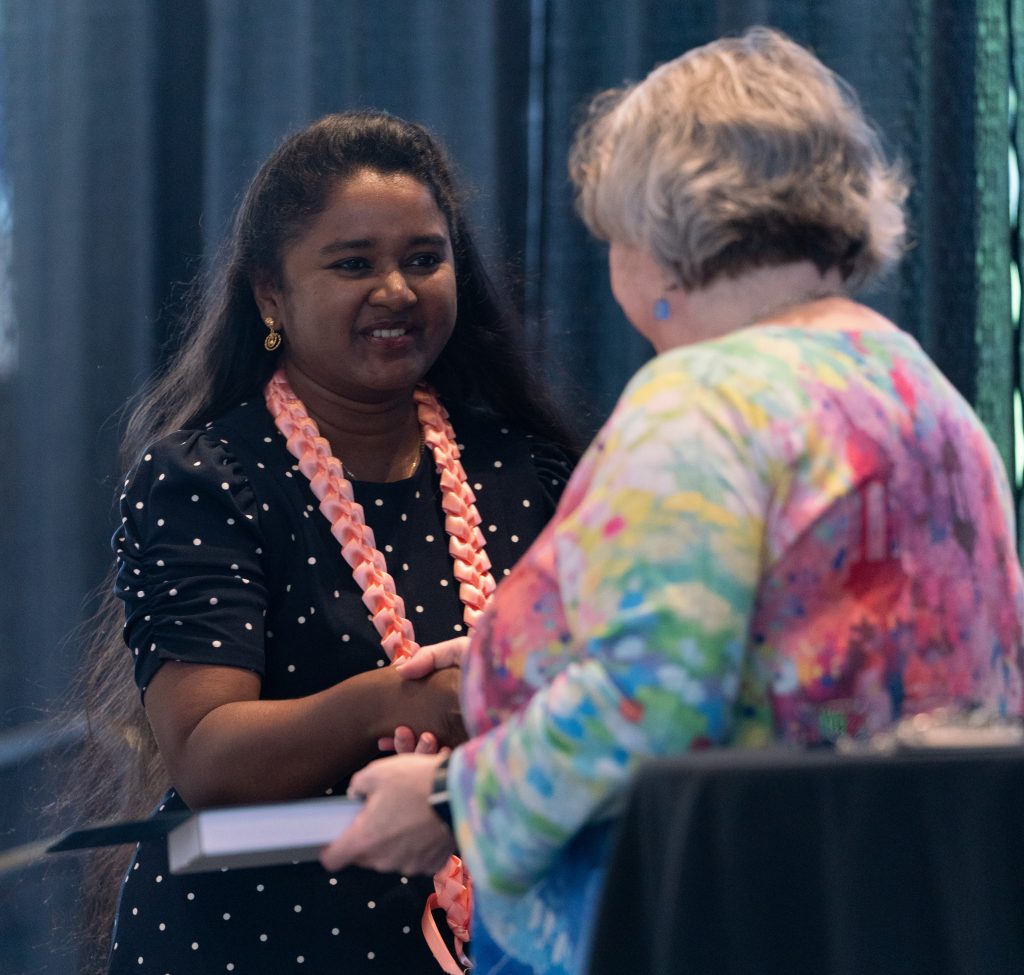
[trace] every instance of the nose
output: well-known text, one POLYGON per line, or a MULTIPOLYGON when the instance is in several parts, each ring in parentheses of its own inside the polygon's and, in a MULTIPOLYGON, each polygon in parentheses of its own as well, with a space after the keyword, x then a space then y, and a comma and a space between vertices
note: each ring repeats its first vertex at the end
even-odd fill
POLYGON ((375 289, 371 296, 371 301, 392 308, 403 308, 417 301, 416 293, 411 289, 405 276, 399 268, 394 268, 386 273, 375 289))

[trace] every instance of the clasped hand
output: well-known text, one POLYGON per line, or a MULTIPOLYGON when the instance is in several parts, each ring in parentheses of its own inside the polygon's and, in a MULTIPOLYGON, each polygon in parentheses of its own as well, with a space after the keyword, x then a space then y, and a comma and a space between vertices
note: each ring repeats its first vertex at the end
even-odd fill
MULTIPOLYGON (((408 874, 431 874, 440 869, 455 848, 454 836, 430 808, 428 801, 437 767, 448 750, 438 752, 436 739, 428 733, 416 738, 411 728, 397 728, 392 744, 400 754, 372 762, 351 777, 348 792, 350 796, 364 798, 364 806, 347 830, 321 851, 321 861, 328 870, 336 871, 352 864, 384 872, 394 871, 408 874)), ((466 636, 423 647, 411 658, 395 666, 404 679, 419 679, 439 669, 459 666, 468 644, 466 636)))
MULTIPOLYGON (((406 680, 414 680, 426 677, 435 671, 460 667, 469 642, 467 637, 458 637, 447 641, 420 647, 414 656, 401 661, 394 665, 396 671, 406 680)), ((433 754, 438 751, 439 744, 436 735, 427 731, 417 737, 411 728, 403 725, 396 728, 393 736, 380 738, 377 743, 381 751, 394 751, 400 754, 411 752, 433 754)))

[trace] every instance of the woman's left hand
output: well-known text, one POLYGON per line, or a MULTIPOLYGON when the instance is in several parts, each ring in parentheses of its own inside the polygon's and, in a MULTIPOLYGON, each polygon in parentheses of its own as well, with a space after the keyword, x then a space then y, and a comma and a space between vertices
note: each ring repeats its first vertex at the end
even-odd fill
POLYGON ((404 679, 418 679, 424 677, 437 670, 453 667, 460 667, 469 645, 469 637, 461 636, 434 644, 422 646, 412 656, 398 662, 395 667, 404 679))
POLYGON ((404 754, 374 761, 352 776, 348 795, 365 798, 365 805, 347 830, 321 851, 320 860, 327 870, 334 872, 348 866, 359 866, 383 872, 399 872, 405 874, 432 874, 442 867, 456 847, 452 833, 433 812, 428 803, 435 772, 445 752, 436 755, 404 754))

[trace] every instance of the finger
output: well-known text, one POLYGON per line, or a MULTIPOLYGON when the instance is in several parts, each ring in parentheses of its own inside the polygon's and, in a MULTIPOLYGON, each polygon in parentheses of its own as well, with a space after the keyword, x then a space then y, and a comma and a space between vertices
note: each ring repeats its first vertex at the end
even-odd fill
POLYGON ((402 754, 412 752, 416 749, 417 744, 416 737, 412 729, 406 726, 400 726, 395 730, 394 739, 394 749, 398 754, 402 754))
POLYGON ((421 754, 435 754, 438 749, 438 743, 436 738, 431 732, 426 732, 421 735, 416 743, 415 752, 421 754))
POLYGON ((364 798, 369 795, 377 781, 375 766, 382 762, 392 761, 393 757, 382 759, 377 759, 358 771, 350 778, 347 793, 350 797, 359 798, 364 798))
POLYGON ((462 659, 468 649, 469 637, 461 636, 444 641, 430 646, 436 669, 447 667, 456 667, 461 665, 462 659))
POLYGON ((413 657, 405 659, 394 665, 395 668, 403 679, 412 680, 422 678, 433 672, 436 668, 434 661, 434 655, 429 648, 421 647, 413 657))
POLYGON ((421 647, 411 658, 407 658, 395 665, 404 679, 418 679, 436 670, 454 666, 459 666, 468 646, 468 637, 457 637, 439 643, 421 647))
POLYGON ((355 864, 358 853, 357 843, 362 813, 353 820, 348 828, 320 851, 320 862, 329 872, 336 872, 348 866, 355 864))
POLYGON ((393 736, 386 736, 378 739, 377 742, 377 746, 380 751, 387 752, 395 752, 395 740, 393 736))

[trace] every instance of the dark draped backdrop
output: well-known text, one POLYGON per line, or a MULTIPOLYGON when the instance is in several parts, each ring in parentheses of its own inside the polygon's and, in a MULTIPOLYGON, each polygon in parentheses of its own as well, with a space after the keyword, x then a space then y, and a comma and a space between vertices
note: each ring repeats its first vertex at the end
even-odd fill
POLYGON ((48 871, 8 852, 45 831, 40 810, 59 782, 41 777, 42 754, 74 738, 74 727, 54 728, 46 719, 82 653, 82 622, 109 567, 119 410, 160 360, 188 279, 210 258, 246 179, 283 134, 330 110, 374 105, 422 121, 444 138, 471 190, 471 211, 492 265, 503 268, 546 369, 594 428, 650 349, 626 326, 608 291, 604 247, 589 240, 574 216, 565 163, 571 132, 588 94, 633 78, 690 47, 757 22, 775 25, 811 47, 853 85, 912 175, 912 247, 898 274, 869 300, 919 338, 953 383, 977 406, 1017 480, 1019 274, 1016 81, 1020 12, 1014 0, 707 0, 205 0, 0 0, 0 568, 0 970, 6 973, 72 972, 74 952, 64 936, 76 900, 77 864, 60 860, 48 871))

